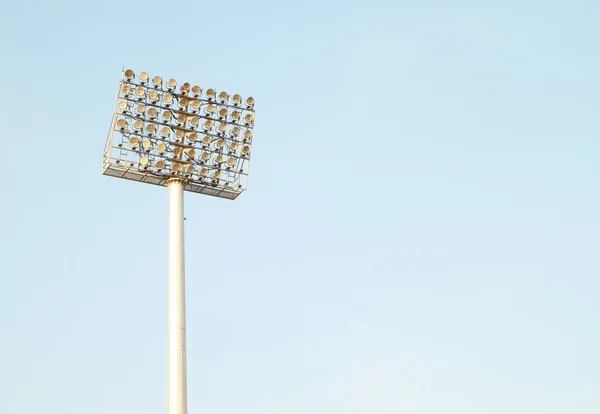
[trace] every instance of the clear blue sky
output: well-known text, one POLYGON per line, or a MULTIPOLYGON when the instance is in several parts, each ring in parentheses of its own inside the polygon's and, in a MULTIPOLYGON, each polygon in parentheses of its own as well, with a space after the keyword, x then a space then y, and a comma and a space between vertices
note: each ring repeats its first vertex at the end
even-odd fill
POLYGON ((217 414, 597 414, 600 410, 600 222, 598 112, 600 89, 600 4, 596 1, 371 1, 224 2, 4 1, 0 17, 2 146, 2 276, 0 280, 0 412, 59 414, 166 413, 166 235, 167 189, 101 176, 101 157, 122 66, 257 98, 257 115, 250 189, 234 202, 186 193, 189 412, 217 414))

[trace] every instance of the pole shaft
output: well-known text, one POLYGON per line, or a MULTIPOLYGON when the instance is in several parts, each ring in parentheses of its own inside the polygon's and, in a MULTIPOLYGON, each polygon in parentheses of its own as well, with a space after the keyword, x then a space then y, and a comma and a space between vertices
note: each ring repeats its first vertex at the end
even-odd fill
POLYGON ((169 191, 168 224, 168 414, 187 414, 186 348, 185 294, 184 238, 184 216, 183 193, 185 181, 181 179, 170 179, 167 184, 169 191))

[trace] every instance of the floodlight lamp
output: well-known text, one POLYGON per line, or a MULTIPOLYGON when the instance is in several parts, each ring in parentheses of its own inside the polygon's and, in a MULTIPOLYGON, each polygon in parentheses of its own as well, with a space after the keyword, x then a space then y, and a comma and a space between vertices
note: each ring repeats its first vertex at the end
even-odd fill
POLYGON ((217 164, 219 164, 223 163, 224 159, 222 155, 221 156, 220 154, 215 157, 214 162, 217 164))
POLYGON ((177 84, 176 80, 171 78, 167 82, 167 88, 173 90, 177 85, 177 84))
POLYGON ((146 132, 152 135, 156 132, 156 126, 153 124, 148 124, 146 128, 146 132))
POLYGON ((170 136, 171 131, 170 128, 166 127, 164 127, 160 129, 160 132, 163 137, 167 137, 170 136))
POLYGON ((199 175, 203 177, 207 177, 209 172, 207 168, 201 168, 199 174, 199 175))
POLYGON ((188 141, 193 144, 194 143, 197 141, 197 135, 196 133, 192 133, 187 136, 188 141))
POLYGON ((223 148, 225 144, 225 140, 221 138, 219 138, 215 143, 218 148, 223 148))
POLYGON ((227 159, 227 163, 228 167, 233 167, 235 164, 235 160, 236 162, 235 158, 231 157, 227 159))
POLYGON ((255 102, 255 101, 253 97, 249 97, 246 99, 246 103, 248 107, 253 107, 255 102))
POLYGON ((181 147, 175 146, 172 150, 172 152, 175 158, 179 158, 181 156, 183 149, 181 147))
POLYGON ((221 176, 221 172, 219 170, 215 170, 212 175, 213 177, 213 178, 218 180, 221 176))
POLYGON ((117 126, 122 130, 124 130, 126 128, 128 124, 127 120, 123 119, 119 119, 117 122, 117 126))
POLYGON ((157 92, 152 90, 148 93, 148 97, 152 102, 156 103, 158 100, 158 94, 157 92))
POLYGON ((177 116, 177 120, 180 125, 185 125, 185 124, 187 120, 187 116, 182 114, 180 114, 177 116))
POLYGON ((123 85, 121 89, 121 91, 125 97, 128 97, 130 95, 131 91, 131 87, 128 85, 123 85))
POLYGON ((218 132, 220 133, 224 133, 226 130, 226 124, 224 123, 219 123, 218 128, 218 132))
POLYGON ((200 95, 202 91, 202 90, 199 85, 194 85, 191 89, 192 92, 196 97, 200 95))
POLYGON ((197 127, 199 123, 199 121, 198 117, 190 117, 189 120, 190 125, 194 127, 197 127))
POLYGON ((185 98, 181 98, 178 103, 181 108, 185 109, 189 104, 189 100, 185 98))
POLYGON ((139 74, 139 78, 142 84, 144 84, 148 81, 149 77, 148 73, 146 72, 142 72, 139 74))
POLYGON ((135 89, 135 94, 140 101, 145 95, 145 90, 143 88, 139 87, 135 89))
POLYGON ((124 73, 126 79, 130 80, 134 78, 135 77, 135 73, 130 69, 126 69, 124 73))
POLYGON ((151 145, 151 142, 148 140, 143 140, 142 143, 142 148, 146 150, 150 149, 151 145))
POLYGON ((140 165, 144 166, 148 164, 148 160, 149 161, 147 157, 140 157, 139 161, 140 165))
POLYGON ((186 82, 181 86, 181 90, 185 92, 189 92, 191 87, 190 83, 186 82))
POLYGON ((183 141, 184 137, 184 132, 180 130, 176 130, 175 133, 175 135, 176 141, 181 142, 183 141))
POLYGON ((238 146, 239 145, 235 142, 230 142, 228 146, 230 151, 235 152, 237 150, 238 146))
POLYGON ((152 81, 156 88, 162 85, 162 78, 159 76, 154 76, 152 79, 152 81))
POLYGON ((126 101, 120 101, 118 104, 119 109, 123 112, 126 112, 128 110, 129 106, 128 102, 126 101))
POLYGON ((202 152, 201 157, 202 160, 204 161, 208 161, 210 158, 210 154, 207 152, 202 152))
POLYGON ((221 91, 218 96, 220 101, 222 102, 226 102, 229 98, 229 94, 225 91, 221 91))
POLYGON ((234 137, 236 137, 238 136, 240 132, 240 128, 236 126, 230 129, 230 135, 234 137))
POLYGON ((212 88, 210 88, 206 90, 206 94, 209 98, 210 99, 214 98, 216 94, 216 91, 212 88))
POLYGON ((209 120, 208 120, 203 123, 203 126, 206 131, 207 130, 211 130, 213 126, 213 123, 209 120))
POLYGON ((159 160, 156 162, 156 166, 159 170, 161 169, 163 169, 167 166, 166 165, 165 161, 161 160, 159 160))
POLYGON ((227 108, 221 108, 218 110, 218 114, 220 118, 226 118, 228 114, 228 112, 227 108))
POLYGON ((184 151, 184 152, 189 158, 193 159, 196 155, 196 153, 194 149, 192 148, 186 148, 184 151))
POLYGON ((165 93, 162 97, 163 102, 168 106, 172 103, 173 99, 173 95, 169 93, 165 93))
POLYGON ((177 163, 173 163, 171 168, 173 172, 178 172, 182 169, 182 165, 183 164, 175 162, 177 163))
POLYGON ((202 143, 207 146, 210 145, 211 141, 211 138, 209 136, 205 135, 202 139, 202 143))
POLYGON ((197 113, 201 105, 200 106, 200 101, 196 100, 192 100, 190 104, 191 108, 192 106, 192 111, 193 113, 197 113))
POLYGON ((254 119, 253 114, 249 113, 247 113, 244 117, 244 121, 248 124, 252 123, 253 119, 254 119))
POLYGON ((245 139, 250 139, 252 136, 252 130, 248 129, 244 131, 244 135, 245 139))
POLYGON ((143 122, 140 120, 135 120, 133 124, 134 129, 139 131, 140 130, 143 128, 143 122))
POLYGON ((234 121, 238 121, 239 120, 241 115, 240 116, 240 112, 236 111, 234 111, 230 114, 231 116, 231 117, 234 121))
POLYGON ((245 155, 249 155, 250 153, 250 146, 248 145, 244 145, 242 148, 242 153, 245 155))
POLYGON ((140 114, 144 114, 146 111, 146 106, 144 104, 140 104, 136 106, 136 112, 138 112, 140 114))
POLYGON ((167 147, 166 144, 162 143, 159 143, 157 146, 157 151, 162 154, 163 153, 167 151, 167 147))
POLYGON ((232 100, 236 106, 240 104, 238 103, 241 103, 242 99, 241 95, 237 94, 234 94, 232 98, 232 100))
POLYGON ((210 115, 212 115, 214 113, 215 109, 215 107, 211 104, 210 104, 205 107, 205 112, 210 115))
POLYGON ((158 112, 156 108, 152 107, 148 109, 147 113, 150 118, 156 118, 158 116, 158 112))
POLYGON ((190 165, 187 166, 186 171, 189 174, 193 174, 195 171, 194 166, 190 164, 190 165))
POLYGON ((165 122, 167 122, 172 119, 172 113, 169 111, 165 111, 162 113, 162 117, 165 122))
POLYGON ((137 147, 139 143, 139 139, 136 137, 131 137, 129 140, 129 145, 132 147, 137 147))

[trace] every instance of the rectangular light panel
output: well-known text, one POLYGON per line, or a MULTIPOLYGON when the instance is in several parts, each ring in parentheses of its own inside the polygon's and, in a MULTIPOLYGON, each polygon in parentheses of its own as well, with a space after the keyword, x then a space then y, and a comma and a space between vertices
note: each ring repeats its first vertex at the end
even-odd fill
POLYGON ((182 178, 187 182, 184 190, 234 200, 247 186, 254 122, 254 99, 209 88, 204 90, 198 86, 185 83, 178 85, 174 79, 165 80, 158 76, 150 77, 145 71, 137 75, 128 68, 119 82, 115 108, 103 155, 103 174, 152 184, 165 186, 169 178, 182 178))

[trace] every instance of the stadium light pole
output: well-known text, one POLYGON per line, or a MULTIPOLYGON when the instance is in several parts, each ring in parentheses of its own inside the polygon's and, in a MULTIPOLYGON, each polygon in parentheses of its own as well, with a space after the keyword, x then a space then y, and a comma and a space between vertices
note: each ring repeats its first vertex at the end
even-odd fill
POLYGON ((254 123, 254 99, 248 96, 244 101, 238 93, 231 96, 225 91, 217 92, 212 88, 204 90, 185 81, 179 88, 174 78, 164 82, 160 76, 151 77, 144 71, 137 75, 129 68, 119 81, 115 108, 103 154, 103 174, 116 177, 168 187, 169 194, 168 201, 168 414, 187 414, 185 282, 184 235, 184 191, 208 195, 233 200, 246 189, 247 184, 254 123))

